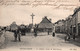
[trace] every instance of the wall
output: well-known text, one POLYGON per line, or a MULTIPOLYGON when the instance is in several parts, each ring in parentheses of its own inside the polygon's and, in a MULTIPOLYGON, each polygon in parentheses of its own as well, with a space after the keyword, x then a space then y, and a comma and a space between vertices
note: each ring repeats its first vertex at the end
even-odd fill
POLYGON ((78 23, 80 23, 80 10, 78 13, 78 23))

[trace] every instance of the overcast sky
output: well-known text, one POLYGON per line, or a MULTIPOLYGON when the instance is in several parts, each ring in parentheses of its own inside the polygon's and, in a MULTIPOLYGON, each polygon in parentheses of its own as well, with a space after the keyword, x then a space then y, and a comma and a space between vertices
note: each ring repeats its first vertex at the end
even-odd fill
MULTIPOLYGON (((54 5, 53 7, 51 6, 43 6, 33 7, 33 8, 30 6, 22 6, 18 5, 10 6, 0 6, 0 23, 1 27, 2 25, 6 26, 4 25, 9 25, 14 21, 16 21, 17 24, 25 24, 26 25, 31 23, 32 21, 32 17, 30 16, 33 12, 34 16, 35 14, 34 19, 34 25, 36 22, 36 24, 41 22, 42 18, 45 16, 47 16, 49 20, 50 17, 52 19, 52 23, 53 23, 60 19, 64 19, 70 15, 73 14, 74 7, 75 8, 79 6, 78 2, 79 3, 77 0, 74 1, 77 1, 73 3, 72 1, 72 3, 76 5, 77 3, 77 6, 68 6, 70 7, 66 6, 64 7, 68 8, 72 8, 71 9, 67 9, 63 8, 65 9, 62 8, 54 9, 54 5)), ((71 0, 73 1, 75 0, 71 0)), ((70 3, 71 3, 71 2, 70 1, 70 3)))

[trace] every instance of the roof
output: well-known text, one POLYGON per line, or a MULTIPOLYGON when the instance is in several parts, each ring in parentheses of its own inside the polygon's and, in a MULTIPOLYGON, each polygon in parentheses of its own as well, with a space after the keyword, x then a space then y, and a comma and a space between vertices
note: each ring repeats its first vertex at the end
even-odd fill
POLYGON ((47 19, 47 17, 46 15, 40 23, 51 23, 51 21, 47 19))
POLYGON ((44 17, 43 19, 38 26, 38 28, 52 28, 53 27, 53 23, 52 25, 51 21, 48 20, 47 17, 44 17))
POLYGON ((79 10, 80 12, 80 7, 77 8, 76 7, 72 16, 74 16, 79 10))

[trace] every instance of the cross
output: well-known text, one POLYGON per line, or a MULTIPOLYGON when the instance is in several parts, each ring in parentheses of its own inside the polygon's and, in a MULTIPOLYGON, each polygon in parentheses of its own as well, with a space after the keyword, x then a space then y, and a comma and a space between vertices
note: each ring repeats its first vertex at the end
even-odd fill
POLYGON ((36 16, 32 13, 31 17, 32 16, 32 26, 33 24, 33 20, 34 18, 33 17, 36 16))

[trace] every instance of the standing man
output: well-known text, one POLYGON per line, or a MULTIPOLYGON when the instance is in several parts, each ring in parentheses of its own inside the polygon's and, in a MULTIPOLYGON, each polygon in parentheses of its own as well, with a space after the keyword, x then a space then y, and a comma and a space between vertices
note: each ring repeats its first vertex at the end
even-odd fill
POLYGON ((49 34, 49 29, 48 31, 48 36, 49 34))
POLYGON ((73 35, 73 39, 75 40, 75 32, 73 35))
POLYGON ((17 36, 20 43, 21 40, 21 28, 20 30, 18 26, 17 36))
POLYGON ((34 31, 34 35, 36 38, 37 34, 37 28, 35 28, 34 31))
POLYGON ((14 34, 14 41, 16 42, 18 37, 19 41, 21 41, 20 36, 20 31, 18 25, 17 26, 16 22, 13 22, 10 26, 11 30, 14 34))

